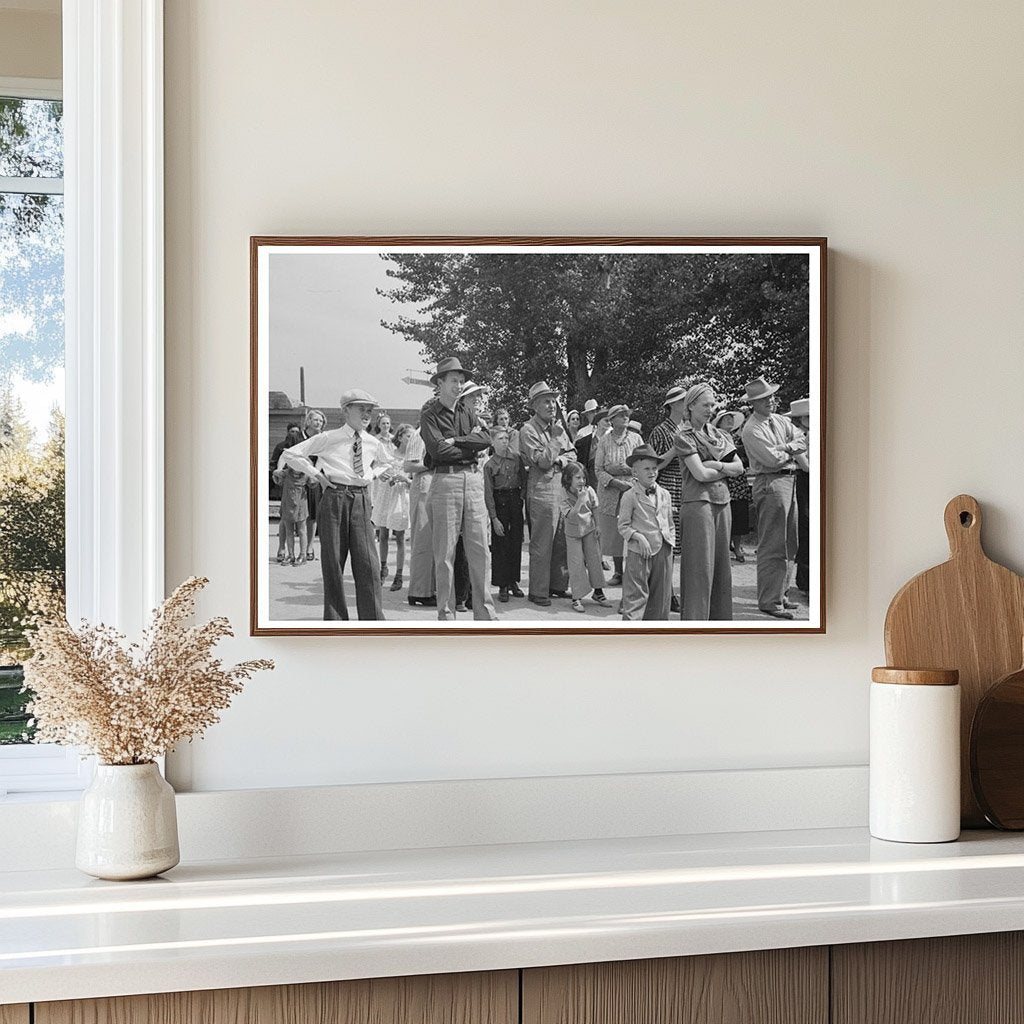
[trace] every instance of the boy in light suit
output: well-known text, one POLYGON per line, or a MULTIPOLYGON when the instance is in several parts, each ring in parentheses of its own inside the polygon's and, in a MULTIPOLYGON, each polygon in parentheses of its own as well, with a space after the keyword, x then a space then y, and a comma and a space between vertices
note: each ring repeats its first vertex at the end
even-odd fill
POLYGON ((667 620, 670 614, 673 547, 675 543, 675 530, 670 493, 656 482, 660 458, 653 448, 645 444, 635 449, 626 460, 632 471, 633 484, 630 490, 623 493, 617 517, 618 529, 625 542, 622 608, 622 620, 667 620))

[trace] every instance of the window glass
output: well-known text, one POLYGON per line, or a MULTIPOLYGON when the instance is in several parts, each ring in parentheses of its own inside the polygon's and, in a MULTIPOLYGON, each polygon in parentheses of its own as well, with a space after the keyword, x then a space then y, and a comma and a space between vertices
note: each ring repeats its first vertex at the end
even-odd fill
POLYGON ((35 609, 63 603, 65 575, 64 472, 64 357, 63 292, 64 204, 60 189, 41 191, 41 178, 59 178, 62 173, 60 102, 0 98, 0 744, 22 743, 31 738, 20 664, 31 652, 31 634, 25 619, 35 609))

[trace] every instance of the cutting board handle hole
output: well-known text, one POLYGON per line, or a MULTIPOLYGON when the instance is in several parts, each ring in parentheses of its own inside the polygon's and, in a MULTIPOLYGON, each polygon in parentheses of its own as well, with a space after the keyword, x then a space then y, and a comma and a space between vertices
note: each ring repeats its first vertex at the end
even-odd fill
POLYGON ((973 522, 973 515, 967 511, 961 511, 959 515, 959 520, 962 526, 969 528, 973 522))

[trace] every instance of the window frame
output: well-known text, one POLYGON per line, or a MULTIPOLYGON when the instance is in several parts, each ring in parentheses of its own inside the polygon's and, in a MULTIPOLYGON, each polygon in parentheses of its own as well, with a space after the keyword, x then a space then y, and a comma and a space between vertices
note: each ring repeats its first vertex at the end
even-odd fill
MULTIPOLYGON (((163 0, 63 0, 63 81, 0 78, 0 88, 20 97, 64 100, 66 467, 67 608, 69 620, 104 621, 135 637, 164 595, 164 465, 163 0)), ((0 749, 0 793, 56 794, 84 788, 92 777, 93 761, 74 750, 48 745, 13 745, 0 749)))

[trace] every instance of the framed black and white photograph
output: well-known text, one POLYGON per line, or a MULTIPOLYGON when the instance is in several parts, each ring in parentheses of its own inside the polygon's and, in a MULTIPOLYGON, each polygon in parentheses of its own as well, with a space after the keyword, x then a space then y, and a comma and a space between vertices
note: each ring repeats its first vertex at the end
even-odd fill
POLYGON ((254 635, 380 633, 704 633, 825 632, 824 527, 826 240, 819 238, 574 238, 255 237, 251 238, 251 630, 254 635))

